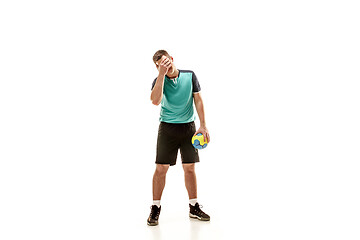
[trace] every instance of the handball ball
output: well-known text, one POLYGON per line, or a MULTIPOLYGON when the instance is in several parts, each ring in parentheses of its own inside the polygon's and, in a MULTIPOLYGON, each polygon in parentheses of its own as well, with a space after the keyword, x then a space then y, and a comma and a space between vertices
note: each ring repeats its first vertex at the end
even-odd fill
POLYGON ((197 149, 203 149, 207 147, 208 142, 204 140, 204 136, 200 133, 198 133, 198 134, 192 137, 192 145, 197 149))

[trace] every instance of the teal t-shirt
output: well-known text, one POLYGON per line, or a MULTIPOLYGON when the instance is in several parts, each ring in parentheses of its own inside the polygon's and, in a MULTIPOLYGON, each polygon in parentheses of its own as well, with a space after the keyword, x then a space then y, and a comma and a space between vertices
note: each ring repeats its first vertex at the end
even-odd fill
MULTIPOLYGON (((165 76, 164 82, 163 93, 163 97, 161 102, 160 121, 170 123, 186 123, 191 122, 195 120, 194 108, 193 103, 193 93, 200 92, 201 88, 196 76, 194 72, 190 70, 179 70, 178 68, 179 73, 178 77, 174 79, 170 79, 169 77, 165 76)), ((153 81, 152 88, 153 88, 156 82, 157 78, 153 81)))

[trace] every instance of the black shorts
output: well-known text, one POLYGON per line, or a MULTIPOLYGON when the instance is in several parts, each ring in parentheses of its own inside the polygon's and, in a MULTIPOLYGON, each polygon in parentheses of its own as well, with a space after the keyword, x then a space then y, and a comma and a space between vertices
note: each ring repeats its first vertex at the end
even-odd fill
POLYGON ((196 131, 195 122, 183 123, 171 123, 161 122, 159 126, 157 142, 157 148, 156 159, 155 163, 160 164, 170 164, 171 166, 176 164, 178 149, 180 149, 182 163, 194 163, 199 161, 198 149, 194 148, 191 142, 192 137, 196 131))

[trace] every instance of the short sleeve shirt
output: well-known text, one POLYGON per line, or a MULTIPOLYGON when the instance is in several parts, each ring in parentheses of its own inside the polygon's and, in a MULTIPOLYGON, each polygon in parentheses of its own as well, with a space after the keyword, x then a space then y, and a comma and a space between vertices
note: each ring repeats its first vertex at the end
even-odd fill
MULTIPOLYGON (((178 68, 179 73, 178 77, 174 79, 170 79, 169 77, 165 76, 164 82, 163 93, 163 97, 161 103, 161 108, 159 121, 163 122, 174 123, 186 123, 191 122, 195 120, 194 108, 193 103, 193 93, 201 92, 201 88, 198 80, 194 72, 190 70, 179 70, 178 68)), ((155 85, 157 79, 156 77, 152 84, 152 90, 155 85)))

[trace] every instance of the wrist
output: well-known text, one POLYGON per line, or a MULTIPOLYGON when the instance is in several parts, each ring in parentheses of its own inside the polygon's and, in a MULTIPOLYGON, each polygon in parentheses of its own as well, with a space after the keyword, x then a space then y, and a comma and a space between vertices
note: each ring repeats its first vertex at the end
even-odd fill
POLYGON ((166 74, 166 73, 159 72, 158 78, 159 77, 164 78, 166 74))

